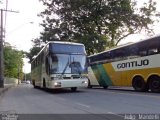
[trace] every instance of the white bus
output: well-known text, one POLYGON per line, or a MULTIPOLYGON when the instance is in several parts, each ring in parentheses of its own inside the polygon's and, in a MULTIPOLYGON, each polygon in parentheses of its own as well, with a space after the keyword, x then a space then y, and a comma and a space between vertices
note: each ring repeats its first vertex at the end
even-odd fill
POLYGON ((76 91, 78 86, 79 87, 87 87, 88 85, 87 73, 86 58, 86 53, 84 45, 79 43, 66 42, 62 42, 55 41, 51 42, 48 42, 38 54, 31 63, 31 76, 32 82, 34 87, 46 88, 51 89, 70 88, 71 88, 72 91, 76 91))
POLYGON ((105 51, 88 57, 89 64, 88 71, 89 83, 89 87, 95 86, 97 85, 106 88, 109 86, 131 86, 137 91, 146 91, 150 90, 153 92, 160 92, 160 36, 156 36, 151 38, 134 43, 122 46, 105 51))

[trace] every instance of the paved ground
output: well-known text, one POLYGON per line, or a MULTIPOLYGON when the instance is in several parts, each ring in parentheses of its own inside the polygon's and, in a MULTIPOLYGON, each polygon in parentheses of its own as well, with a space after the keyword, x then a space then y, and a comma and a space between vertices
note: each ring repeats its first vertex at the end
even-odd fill
MULTIPOLYGON (((50 118, 54 114, 63 114, 61 117, 63 118, 65 116, 64 114, 71 114, 72 116, 67 115, 69 117, 73 117, 73 115, 81 115, 83 116, 76 116, 80 118, 84 116, 83 115, 88 115, 84 118, 93 117, 92 119, 96 118, 98 119, 99 117, 106 120, 113 120, 117 118, 120 119, 124 119, 124 115, 139 113, 145 114, 152 113, 156 114, 159 113, 160 109, 160 101, 159 103, 160 98, 160 94, 158 93, 152 93, 148 92, 146 93, 140 92, 136 92, 132 90, 113 89, 105 90, 101 88, 85 89, 80 89, 76 92, 71 92, 70 89, 66 90, 67 89, 63 90, 53 91, 47 92, 42 90, 36 89, 34 89, 32 85, 23 84, 16 87, 14 87, 10 89, 1 97, 0 102, 0 111, 4 112, 2 111, 14 112, 18 114, 24 114, 28 116, 30 114, 38 114, 38 118, 36 119, 42 119, 45 115, 50 118)), ((59 118, 60 116, 53 116, 59 118)), ((20 117, 22 117, 27 118, 23 116, 20 117)), ((66 116, 65 119, 66 120, 66 116)))
POLYGON ((4 93, 6 91, 14 85, 4 85, 4 88, 0 88, 0 95, 4 93))

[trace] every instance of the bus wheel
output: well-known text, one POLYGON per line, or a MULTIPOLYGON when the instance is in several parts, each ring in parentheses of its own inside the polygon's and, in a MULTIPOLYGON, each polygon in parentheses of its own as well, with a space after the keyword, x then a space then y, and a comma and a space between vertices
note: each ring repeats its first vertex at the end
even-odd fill
POLYGON ((92 85, 88 85, 88 88, 92 88, 92 85))
POLYGON ((103 86, 104 89, 107 89, 109 87, 107 86, 103 86))
POLYGON ((132 82, 132 87, 137 91, 142 91, 140 92, 144 91, 147 91, 147 86, 143 78, 139 76, 138 76, 134 78, 132 82))
POLYGON ((152 92, 160 92, 160 77, 158 76, 152 76, 149 80, 149 87, 152 92))
POLYGON ((71 90, 73 92, 75 92, 77 89, 77 87, 72 87, 71 90))
POLYGON ((44 78, 43 81, 43 88, 46 89, 46 82, 44 78))
POLYGON ((92 86, 90 82, 90 80, 88 80, 88 88, 92 88, 92 86))
POLYGON ((32 81, 33 87, 36 88, 35 83, 35 81, 32 81))

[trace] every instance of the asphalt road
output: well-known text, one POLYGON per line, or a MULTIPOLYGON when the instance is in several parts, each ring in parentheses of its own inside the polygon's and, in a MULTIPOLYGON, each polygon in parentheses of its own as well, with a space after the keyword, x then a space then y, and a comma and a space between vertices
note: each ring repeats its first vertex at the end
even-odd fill
MULTIPOLYGON (((55 114, 69 114, 80 115, 84 114, 85 118, 86 118, 85 114, 91 115, 95 116, 91 119, 98 117, 109 120, 111 119, 114 120, 114 118, 124 119, 124 115, 129 114, 139 114, 139 113, 143 114, 147 114, 152 113, 156 114, 160 113, 160 93, 154 93, 146 92, 148 93, 139 92, 135 92, 131 90, 115 90, 113 89, 105 90, 101 88, 85 89, 80 89, 79 88, 77 92, 71 92, 70 89, 67 89, 55 91, 45 91, 38 89, 34 89, 32 85, 27 84, 23 84, 16 87, 14 87, 10 89, 4 94, 0 97, 0 112, 5 112, 21 114, 44 114, 50 115, 55 114), (106 115, 107 113, 107 117, 106 119, 106 115)), ((92 116, 86 116, 90 118, 92 116)), ((39 118, 43 118, 42 116, 39 118)))

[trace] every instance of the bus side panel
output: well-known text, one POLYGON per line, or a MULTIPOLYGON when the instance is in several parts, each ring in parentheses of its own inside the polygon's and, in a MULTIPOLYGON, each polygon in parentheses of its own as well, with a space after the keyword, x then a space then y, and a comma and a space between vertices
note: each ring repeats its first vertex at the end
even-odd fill
POLYGON ((132 81, 134 77, 134 76, 139 75, 144 78, 144 79, 147 83, 147 80, 149 76, 154 74, 155 75, 160 75, 160 69, 159 67, 155 68, 138 69, 132 70, 117 71, 115 70, 114 69, 111 63, 106 63, 108 64, 98 65, 92 66, 92 69, 95 76, 101 86, 103 86, 107 84, 109 87, 110 85, 117 86, 132 86, 132 81))
POLYGON ((48 88, 52 88, 52 86, 51 81, 52 81, 50 76, 51 75, 47 74, 46 69, 47 69, 45 64, 42 64, 41 77, 41 87, 43 88, 44 87, 48 88), (44 85, 43 81, 44 83, 45 81, 45 87, 44 85))
MULTIPOLYGON (((149 76, 154 75, 160 75, 160 65, 158 60, 160 56, 159 54, 156 55, 148 56, 132 59, 122 61, 114 62, 112 64, 113 68, 112 68, 107 72, 112 72, 110 71, 114 70, 116 75, 121 72, 122 86, 132 86, 132 81, 135 76, 141 76, 144 80, 146 83, 147 81, 149 77, 149 76), (122 62, 124 66, 124 63, 134 63, 132 62, 136 62, 136 64, 131 64, 127 66, 118 69, 117 66, 118 64, 122 64, 122 62), (148 61, 148 64, 144 65, 142 64, 145 59, 145 62, 148 61)), ((106 68, 109 69, 109 67, 106 68)), ((113 81, 113 78, 112 79, 113 81)))
POLYGON ((106 83, 105 83, 101 74, 101 71, 99 71, 98 66, 99 65, 95 65, 91 67, 93 68, 92 69, 95 75, 96 79, 97 79, 100 86, 106 86, 106 83))
POLYGON ((100 65, 96 65, 98 66, 98 69, 101 74, 101 76, 105 84, 102 86, 107 86, 105 85, 109 86, 113 85, 113 84, 110 78, 103 65, 104 64, 100 65))
POLYGON ((40 83, 41 79, 41 73, 42 65, 40 65, 35 68, 34 69, 33 71, 32 69, 32 80, 34 80, 35 81, 35 85, 40 87, 41 85, 41 81, 40 83))
MULTIPOLYGON (((95 76, 100 86, 109 86, 113 85, 113 84, 105 69, 103 65, 95 65, 91 67, 93 68, 92 69, 95 76)), ((93 84, 91 83, 91 85, 95 85, 93 84)), ((93 79, 93 78, 94 77, 90 78, 93 79)), ((91 81, 93 81, 92 79, 91 81)))
POLYGON ((110 79, 113 84, 111 85, 118 86, 122 85, 122 81, 121 76, 122 78, 121 74, 122 73, 118 71, 116 72, 113 67, 111 63, 108 63, 103 65, 105 70, 108 75, 110 79))
POLYGON ((90 84, 94 86, 98 86, 99 84, 97 79, 91 67, 88 67, 88 77, 90 81, 90 84))
POLYGON ((132 86, 132 79, 135 78, 133 77, 138 75, 141 76, 144 80, 146 83, 147 81, 149 77, 149 76, 154 75, 159 75, 160 77, 160 68, 156 67, 158 68, 150 68, 142 69, 138 69, 127 71, 127 77, 126 81, 128 81, 128 85, 127 83, 128 86, 132 86))

